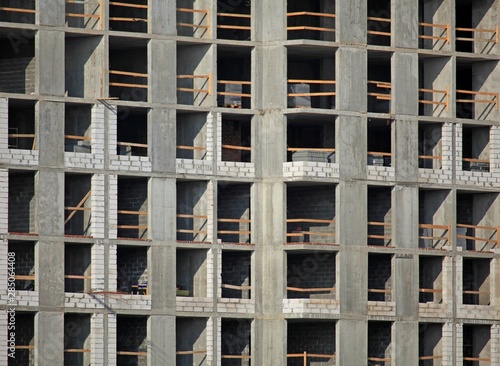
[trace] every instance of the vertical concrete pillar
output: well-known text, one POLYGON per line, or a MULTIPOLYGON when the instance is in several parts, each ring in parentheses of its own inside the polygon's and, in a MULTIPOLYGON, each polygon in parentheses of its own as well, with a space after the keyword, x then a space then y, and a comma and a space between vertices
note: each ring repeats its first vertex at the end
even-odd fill
POLYGON ((336 26, 337 42, 343 43, 366 44, 367 40, 367 5, 365 0, 354 0, 352 1, 337 1, 336 22, 336 26))
POLYGON ((175 332, 176 325, 175 316, 165 315, 151 315, 148 320, 148 338, 150 341, 148 345, 148 366, 176 366, 176 330, 175 332))
POLYGON ((403 48, 418 48, 418 30, 419 32, 418 17, 419 13, 418 10, 419 2, 411 0, 391 0, 391 18, 392 22, 391 33, 392 46, 403 48))
MULTIPOLYGON (((36 94, 47 95, 63 96, 65 91, 65 77, 64 68, 65 62, 64 41, 65 37, 64 32, 55 31, 39 30, 36 35, 36 47, 35 51, 36 65, 36 81, 35 90, 36 94)), ((64 10, 64 3, 62 7, 64 10)))
MULTIPOLYGON (((153 34, 164 35, 169 35, 173 36, 177 34, 176 19, 176 2, 167 1, 159 0, 150 0, 148 10, 148 32, 153 34)), ((165 70, 169 70, 166 67, 165 70)), ((164 43, 166 41, 161 41, 164 43)))
POLYGON ((64 312, 58 312, 40 311, 35 316, 35 364, 39 366, 43 366, 64 365, 64 312))

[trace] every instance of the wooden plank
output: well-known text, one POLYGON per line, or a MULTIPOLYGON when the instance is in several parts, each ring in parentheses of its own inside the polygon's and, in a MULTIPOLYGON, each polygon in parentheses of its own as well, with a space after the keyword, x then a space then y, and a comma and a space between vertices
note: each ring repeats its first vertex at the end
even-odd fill
POLYGON ((440 355, 435 355, 437 356, 423 356, 419 357, 419 360, 426 360, 441 359, 444 357, 440 355))
POLYGON ((489 32, 493 33, 497 31, 494 29, 475 28, 474 28, 456 27, 456 31, 476 32, 489 32))
POLYGON ((207 230, 198 230, 182 229, 177 229, 176 232, 181 233, 195 233, 195 234, 199 233, 206 234, 208 233, 207 230))
POLYGON ((225 149, 239 150, 246 151, 251 151, 251 147, 238 146, 234 145, 221 145, 222 148, 225 149))
POLYGON ((8 137, 11 138, 34 138, 35 136, 35 134, 8 134, 8 137))
POLYGON ((337 94, 334 92, 317 92, 313 93, 289 93, 288 96, 334 96, 337 94))
POLYGON ((217 28, 222 29, 226 29, 243 30, 251 30, 251 27, 249 26, 244 26, 226 25, 218 25, 217 28))
POLYGON ((205 25, 202 25, 190 23, 185 23, 180 22, 176 23, 178 26, 182 26, 187 27, 194 28, 209 29, 209 26, 205 25))
POLYGON ((180 91, 188 92, 199 93, 205 93, 210 95, 210 90, 203 89, 185 88, 181 87, 177 87, 177 90, 180 91))
POLYGON ((335 14, 321 13, 317 12, 301 11, 299 12, 293 12, 287 13, 288 18, 289 17, 300 16, 308 15, 313 16, 324 17, 335 18, 336 16, 335 14))
POLYGON ((222 17, 227 17, 240 18, 251 19, 251 15, 247 14, 243 14, 225 13, 217 13, 217 16, 222 17))
POLYGON ((294 219, 287 219, 286 222, 289 223, 335 223, 335 220, 319 219, 314 219, 300 218, 296 218, 294 219))
POLYGON ((301 231, 298 233, 287 233, 286 236, 289 237, 297 237, 304 236, 305 234, 321 236, 330 236, 334 237, 337 235, 334 233, 323 232, 307 231, 301 231))
POLYGON ((481 226, 477 225, 459 224, 457 224, 457 227, 466 228, 479 229, 495 231, 498 229, 495 227, 481 226))
POLYGON ((177 11, 191 13, 201 13, 208 14, 208 10, 191 9, 187 8, 176 8, 177 11))
POLYGON ((206 150, 206 148, 194 146, 190 146, 178 145, 176 147, 177 149, 192 150, 200 151, 202 150, 206 150))
POLYGON ((67 353, 89 353, 92 351, 89 349, 64 349, 64 352, 67 353))
POLYGON ((241 81, 223 80, 218 80, 217 83, 219 84, 223 84, 240 85, 251 85, 251 81, 241 81))
POLYGON ((109 20, 112 21, 117 21, 134 22, 147 22, 147 19, 137 18, 133 18, 115 17, 110 17, 109 20))
POLYGON ((0 10, 9 12, 13 12, 26 13, 34 14, 37 12, 33 9, 26 9, 18 8, 4 7, 0 7, 0 10))
POLYGON ((247 219, 227 219, 221 218, 216 220, 218 221, 216 222, 221 222, 238 223, 251 223, 251 220, 247 219))
POLYGON ((140 88, 147 89, 149 85, 139 84, 122 83, 116 82, 109 82, 109 86, 127 87, 134 88, 140 88))
POLYGON ((70 135, 65 135, 66 140, 67 139, 71 139, 85 141, 91 141, 91 137, 84 136, 70 135))
POLYGON ((329 288, 303 288, 291 287, 287 287, 287 290, 295 292, 320 292, 331 291, 335 291, 336 289, 335 287, 329 288))
POLYGON ((138 211, 122 210, 118 210, 117 213, 120 214, 138 215, 148 215, 148 212, 146 211, 138 211))
POLYGON ((334 152, 337 150, 334 148, 296 148, 291 147, 287 148, 287 151, 312 151, 329 152, 334 152))
POLYGON ((417 89, 421 92, 428 93, 442 93, 446 94, 449 92, 446 90, 438 90, 423 88, 422 88, 417 89))
POLYGON ((71 279, 91 279, 91 276, 79 275, 65 275, 64 278, 71 279))
POLYGON ((92 14, 87 14, 69 13, 64 14, 69 17, 78 18, 96 18, 94 19, 100 18, 100 15, 92 14))
POLYGON ((366 18, 370 21, 377 21, 386 22, 390 23, 391 21, 392 20, 388 18, 374 17, 368 17, 366 18))
POLYGON ((124 142, 117 142, 117 145, 122 146, 138 147, 143 148, 147 148, 148 146, 149 145, 140 143, 124 142))
POLYGON ((218 230, 217 233, 220 234, 238 234, 245 235, 243 234, 250 235, 251 233, 251 231, 245 230, 239 230, 241 231, 233 230, 218 230))
POLYGON ((437 24, 431 23, 419 22, 420 27, 421 26, 434 27, 438 28, 447 29, 448 26, 446 25, 437 24))
POLYGON ((225 92, 217 92, 218 95, 235 96, 251 98, 252 96, 252 94, 244 93, 225 92))
POLYGON ((140 352, 122 351, 117 351, 116 353, 117 355, 130 356, 147 356, 147 352, 140 352))
POLYGON ((142 73, 132 72, 113 70, 109 70, 109 74, 118 75, 122 75, 136 77, 142 77, 147 78, 148 76, 148 74, 146 73, 142 73))
MULTIPOLYGON (((76 208, 80 208, 90 196, 91 195, 91 191, 89 191, 82 199, 77 205, 76 208)), ((66 225, 72 217, 76 214, 77 210, 75 210, 70 213, 70 214, 66 219, 64 223, 64 225, 66 225)))
POLYGON ((16 351, 17 349, 22 350, 34 350, 35 348, 34 346, 30 345, 16 345, 15 347, 16 351))
POLYGON ((328 84, 332 85, 337 83, 336 82, 335 80, 319 80, 301 79, 288 79, 288 83, 299 83, 318 84, 328 84))
POLYGON ((35 275, 15 275, 14 278, 16 280, 29 280, 34 281, 35 279, 35 275))
POLYGON ((221 288, 224 288, 238 290, 251 290, 252 288, 252 286, 246 285, 241 285, 241 286, 226 284, 221 284, 221 288))
POLYGON ((419 227, 422 228, 430 228, 445 229, 449 230, 449 226, 443 225, 425 224, 419 224, 419 227))
POLYGON ((176 217, 183 218, 195 218, 204 219, 208 219, 208 216, 204 215, 195 215, 181 214, 177 214, 176 217))
POLYGON ((89 211, 92 209, 89 207, 73 207, 68 206, 64 207, 65 210, 76 211, 89 211))
POLYGON ((249 355, 221 355, 221 358, 224 359, 251 359, 251 356, 249 355))
POLYGON ((368 155, 383 156, 389 156, 389 157, 393 155, 390 153, 382 152, 378 152, 368 151, 367 153, 368 155))
POLYGON ((417 156, 422 159, 427 159, 438 160, 442 160, 442 156, 434 156, 422 155, 417 156))
POLYGON ((441 289, 419 289, 419 292, 424 293, 441 293, 444 291, 441 289))
POLYGON ((109 2, 109 5, 117 6, 122 7, 126 7, 142 9, 148 9, 148 5, 136 4, 127 3, 117 2, 109 2))
POLYGON ((336 30, 331 28, 318 27, 308 26, 289 26, 291 27, 287 27, 287 31, 304 30, 322 31, 325 32, 336 32, 336 30))
POLYGON ((195 351, 176 351, 176 355, 186 355, 201 354, 205 354, 208 352, 205 350, 199 350, 195 351))
POLYGON ((148 229, 148 226, 146 225, 117 225, 117 228, 120 229, 148 229))

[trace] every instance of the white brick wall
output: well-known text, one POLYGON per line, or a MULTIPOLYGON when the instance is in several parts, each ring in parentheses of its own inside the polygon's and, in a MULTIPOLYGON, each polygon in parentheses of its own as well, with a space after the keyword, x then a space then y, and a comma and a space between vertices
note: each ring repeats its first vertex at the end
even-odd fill
POLYGON ((92 246, 91 257, 91 288, 93 292, 99 291, 103 291, 105 288, 105 250, 103 242, 99 240, 92 246))
POLYGON ((311 162, 285 162, 283 165, 283 176, 286 178, 339 178, 339 165, 335 163, 311 162))
POLYGON ((221 338, 221 319, 217 317, 216 319, 212 317, 208 319, 206 333, 207 331, 207 365, 215 365, 215 359, 220 360, 221 352, 222 339, 221 338), (214 355, 214 344, 215 340, 217 343, 217 351, 218 349, 217 355, 214 355), (214 327, 217 332, 217 340, 214 339, 214 327))
MULTIPOLYGON (((453 324, 450 322, 446 322, 448 323, 443 324, 442 335, 442 353, 443 357, 442 362, 443 366, 456 366, 452 364, 453 354, 453 324)), ((461 365, 458 362, 457 365, 461 365)))
POLYGON ((109 247, 109 251, 108 272, 108 290, 111 291, 117 291, 117 275, 118 271, 117 264, 117 245, 111 244, 107 247, 109 247))
POLYGON ((442 167, 443 171, 447 171, 452 172, 452 160, 454 148, 453 143, 453 123, 448 122, 443 124, 442 133, 442 167))
POLYGON ((107 337, 108 359, 107 366, 116 366, 117 362, 117 356, 116 354, 117 350, 116 346, 117 340, 117 324, 116 315, 112 314, 108 314, 107 319, 108 339, 107 337))
POLYGON ((94 366, 105 365, 104 358, 104 314, 100 313, 95 313, 91 315, 91 337, 90 341, 91 355, 91 364, 94 366))
POLYGON ((104 113, 105 107, 101 104, 97 104, 93 106, 91 114, 91 122, 92 120, 91 129, 92 153, 96 159, 104 159, 105 139, 105 133, 106 133, 104 124, 105 122, 104 117, 104 113))
POLYGON ((0 234, 8 233, 8 169, 0 169, 0 234))
POLYGON ((176 170, 177 174, 209 175, 213 175, 213 162, 204 160, 179 159, 176 159, 176 170))
MULTIPOLYGON (((7 268, 8 268, 7 264, 8 252, 8 241, 5 239, 1 239, 0 242, 0 294, 2 295, 6 294, 7 288, 8 273, 7 268)), ((6 304, 2 301, 0 301, 0 305, 6 304)))
POLYGON ((496 323, 491 325, 491 340, 490 342, 491 346, 491 365, 500 365, 500 324, 496 323))
POLYGON ((91 189, 92 193, 91 198, 92 219, 91 226, 92 224, 91 231, 93 238, 105 238, 105 178, 104 174, 94 174, 92 178, 91 185, 91 189))
POLYGON ((220 121, 218 120, 221 119, 221 114, 212 112, 207 115, 206 130, 206 155, 205 160, 209 161, 213 161, 214 159, 214 120, 220 121))
POLYGON ((456 170, 458 171, 462 170, 462 162, 463 156, 462 152, 463 146, 463 129, 461 124, 455 124, 455 148, 456 166, 456 170))
POLYGON ((118 210, 118 179, 116 175, 108 175, 108 205, 109 215, 108 219, 109 225, 109 239, 117 239, 118 210))
POLYGON ((108 116, 108 128, 107 132, 108 138, 108 152, 110 156, 116 156, 117 154, 117 106, 108 106, 109 111, 108 116))
POLYGON ((7 315, 6 310, 0 310, 0 329, 3 329, 0 333, 0 366, 7 366, 8 362, 7 351, 7 346, 8 338, 7 333, 8 319, 7 315))

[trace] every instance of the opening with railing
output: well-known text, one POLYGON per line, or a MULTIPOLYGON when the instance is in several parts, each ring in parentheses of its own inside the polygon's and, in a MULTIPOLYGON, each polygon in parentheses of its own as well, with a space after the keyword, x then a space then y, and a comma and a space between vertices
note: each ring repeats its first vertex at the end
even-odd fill
POLYGON ((207 285, 208 267, 207 250, 197 249, 177 249, 176 260, 176 295, 184 297, 208 297, 208 292, 207 285))
POLYGON ((323 299, 336 300, 336 252, 319 252, 289 251, 287 254, 287 299, 323 299))
POLYGON ((378 166, 383 166, 390 167, 392 164, 392 136, 393 120, 368 118, 367 148, 368 147, 367 165, 378 166))
POLYGON ((206 181, 177 181, 177 232, 177 241, 181 242, 198 243, 206 243, 208 240, 208 208, 210 203, 209 198, 209 192, 206 181))
POLYGON ((177 17, 177 36, 183 36, 199 38, 210 38, 210 13, 209 9, 194 8, 192 1, 188 1, 178 0, 177 3, 176 13, 177 17))
POLYGON ((15 364, 22 365, 35 365, 35 313, 27 312, 16 310, 15 315, 15 360, 15 364))
POLYGON ((491 259, 483 258, 463 258, 463 284, 462 282, 463 290, 463 305, 490 305, 491 299, 491 284, 490 273, 491 259))
POLYGON ((217 239, 225 243, 251 244, 251 239, 251 188, 251 184, 244 184, 225 182, 219 182, 217 196, 217 239))
POLYGON ((391 46, 391 0, 369 0, 368 2, 367 15, 368 13, 367 22, 367 41, 369 45, 391 46))
POLYGON ((491 53, 496 47, 498 43, 498 15, 493 1, 490 1, 485 4, 478 2, 463 0, 457 0, 455 6, 456 27, 455 30, 455 47, 457 52, 487 53, 491 53))
POLYGON ((335 41, 335 1, 320 0, 313 2, 306 2, 298 0, 287 0, 287 31, 289 40, 298 39, 306 39, 328 41, 335 41))
POLYGON ((297 116, 288 116, 287 129, 287 161, 292 162, 306 161, 330 163, 335 163, 335 117, 322 118, 316 117, 303 117, 299 115, 297 116))
POLYGON ((246 49, 240 50, 232 48, 226 48, 222 46, 218 46, 217 53, 217 104, 219 107, 240 109, 243 108, 251 108, 252 87, 251 86, 251 56, 250 49, 246 49))
POLYGON ((69 27, 89 29, 96 29, 101 30, 103 29, 102 22, 103 7, 102 0, 66 0, 65 4, 66 12, 66 25, 69 27))
POLYGON ((451 194, 449 190, 435 190, 419 189, 419 248, 426 249, 445 249, 445 247, 451 248, 451 242, 450 238, 451 232, 450 216, 451 194))
POLYGON ((35 246, 35 242, 31 241, 20 241, 8 240, 8 253, 14 253, 15 263, 15 289, 18 291, 35 291, 35 246))
POLYGON ((147 0, 122 0, 118 1, 109 1, 109 29, 115 31, 136 32, 146 33, 148 30, 148 4, 147 0))
POLYGON ((148 109, 138 109, 127 107, 120 107, 119 105, 117 112, 117 154, 123 156, 148 156, 148 109))
POLYGON ((14 149, 33 150, 37 149, 35 129, 35 102, 31 101, 24 101, 12 99, 9 98, 8 103, 8 149, 14 149))
POLYGON ((20 23, 35 24, 35 20, 36 6, 39 1, 33 0, 18 0, 14 2, 12 1, 3 1, 0 5, 0 22, 7 22, 20 23))
POLYGON ((336 189, 335 185, 315 185, 299 186, 291 184, 287 186, 286 239, 286 243, 323 244, 336 244, 336 220, 335 205, 336 189))
POLYGON ((368 321, 368 358, 367 366, 390 366, 392 361, 391 355, 392 343, 392 323, 387 321, 368 321))
POLYGON ((462 170, 467 171, 475 171, 490 172, 490 126, 462 125, 462 170))
POLYGON ((450 110, 450 88, 451 68, 452 66, 449 58, 441 57, 427 57, 424 55, 419 55, 419 115, 439 117, 443 117, 447 116, 450 110))
POLYGON ((118 216, 117 234, 119 238, 142 239, 148 239, 148 180, 145 178, 135 178, 122 176, 118 178, 118 208, 117 212, 118 216))
POLYGON ((221 282, 221 292, 222 298, 227 298, 250 299, 252 287, 251 284, 251 260, 252 252, 246 251, 236 251, 222 250, 222 257, 221 282))
POLYGON ((64 339, 64 366, 82 366, 89 365, 91 361, 91 314, 64 313, 64 329, 67 330, 71 329, 71 331, 66 331, 64 339))
POLYGON ((443 323, 425 323, 421 322, 419 325, 419 366, 433 366, 440 363, 443 358, 443 323))
POLYGON ((246 162, 251 162, 251 144, 252 140, 251 135, 251 116, 239 116, 232 114, 222 114, 222 132, 220 148, 221 161, 246 162))
POLYGON ((209 132, 207 118, 208 120, 208 114, 204 112, 196 113, 177 111, 176 136, 176 146, 177 150, 176 157, 182 159, 190 159, 203 160, 207 158, 207 140, 209 132))
POLYGON ((251 366, 251 331, 252 321, 248 319, 240 319, 222 318, 221 323, 221 366, 251 366))
POLYGON ((368 301, 388 302, 392 301, 392 256, 391 254, 382 254, 368 253, 368 301))
POLYGON ((10 234, 34 234, 36 229, 37 205, 36 201, 35 180, 35 173, 30 171, 23 171, 9 170, 8 193, 8 230, 10 234))
POLYGON ((367 241, 368 245, 391 247, 395 247, 392 238, 392 207, 392 191, 390 187, 368 186, 368 231, 367 241))
POLYGON ((92 123, 91 118, 92 105, 88 105, 66 104, 65 109, 65 151, 70 152, 92 153, 91 126, 92 123))
POLYGON ((117 248, 117 291, 121 293, 139 295, 149 295, 148 282, 148 248, 144 247, 123 245, 119 245, 117 248))
POLYGON ((176 337, 176 366, 192 365, 207 366, 207 353, 208 319, 199 317, 195 318, 181 317, 176 317, 176 325, 175 329, 176 337))
POLYGON ((391 113, 391 54, 386 52, 368 52, 368 69, 367 92, 367 108, 368 112, 381 113, 391 113))
POLYGON ((418 130, 418 156, 419 168, 428 169, 443 169, 443 145, 442 134, 443 124, 419 121, 418 130))
POLYGON ((64 260, 65 274, 64 276, 65 280, 65 292, 70 292, 87 293, 91 292, 91 245, 87 244, 82 244, 66 243, 65 246, 64 260))
POLYGON ((439 304, 443 302, 443 257, 439 256, 419 256, 419 303, 434 303, 439 304))
POLYGON ((211 95, 213 95, 212 59, 213 49, 208 45, 178 45, 177 50, 177 104, 200 106, 213 106, 211 95))
POLYGON ((217 7, 217 39, 225 39, 241 41, 251 41, 251 1, 238 1, 236 2, 218 2, 217 7))
POLYGON ((117 364, 122 365, 143 365, 147 364, 148 352, 147 353, 148 343, 148 334, 147 330, 148 316, 142 316, 117 315, 117 340, 116 346, 117 364))
POLYGON ((313 321, 315 320, 303 321, 287 320, 287 366, 300 366, 319 365, 326 366, 335 365, 336 359, 336 322, 331 320, 313 321))
POLYGON ((71 235, 91 237, 92 236, 91 225, 92 227, 91 187, 92 175, 74 174, 65 174, 65 222, 65 235, 71 235))
POLYGON ((31 95, 35 93, 36 67, 35 42, 35 32, 28 30, 23 30, 21 35, 7 31, 0 35, 0 48, 2 51, 0 54, 0 93, 15 93, 31 95))
POLYGON ((492 348, 491 325, 487 324, 463 324, 463 366, 488 365, 493 365, 492 360, 492 354, 493 350, 492 348))
POLYGON ((430 1, 426 0, 419 0, 419 48, 434 50, 449 50, 451 41, 451 32, 449 20, 449 13, 447 5, 444 0, 434 0, 430 1))

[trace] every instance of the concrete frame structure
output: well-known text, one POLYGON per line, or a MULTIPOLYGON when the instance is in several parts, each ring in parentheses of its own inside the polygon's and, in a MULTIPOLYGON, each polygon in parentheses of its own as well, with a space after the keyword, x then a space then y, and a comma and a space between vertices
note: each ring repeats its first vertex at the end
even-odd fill
POLYGON ((176 0, 113 1, 15 0, 0 2, 0 96, 0 329, 6 329, 10 318, 4 309, 16 308, 18 362, 8 358, 8 333, 0 332, 0 365, 270 365, 500 365, 500 131, 498 114, 500 0, 318 0, 314 1, 176 0), (16 253, 16 299, 9 298, 8 253, 16 253))

